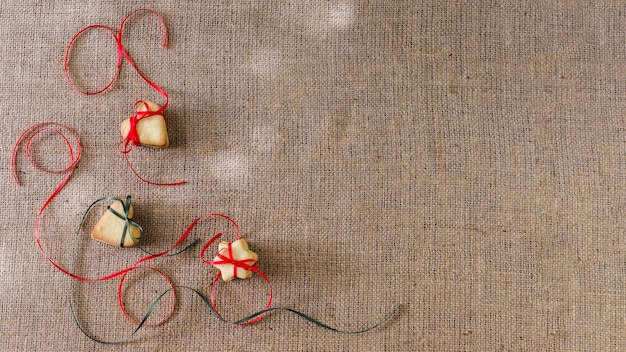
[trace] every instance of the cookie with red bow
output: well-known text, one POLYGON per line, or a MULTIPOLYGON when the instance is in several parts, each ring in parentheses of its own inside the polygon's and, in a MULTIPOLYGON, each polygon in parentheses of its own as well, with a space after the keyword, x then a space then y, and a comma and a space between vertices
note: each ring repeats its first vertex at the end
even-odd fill
POLYGON ((161 106, 153 102, 145 101, 141 101, 137 103, 137 114, 123 121, 120 127, 120 131, 125 140, 129 141, 132 145, 153 147, 160 148, 164 148, 169 146, 169 142, 165 118, 161 106))

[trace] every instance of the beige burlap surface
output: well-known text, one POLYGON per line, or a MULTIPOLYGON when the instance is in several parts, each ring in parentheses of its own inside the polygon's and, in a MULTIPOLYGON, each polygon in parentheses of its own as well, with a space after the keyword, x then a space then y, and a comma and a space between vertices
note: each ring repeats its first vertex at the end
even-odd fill
MULTIPOLYGON (((73 296, 76 315, 87 333, 107 341, 128 337, 135 327, 122 314, 116 304, 117 279, 99 283, 78 283, 56 270, 37 248, 34 231, 38 210, 64 177, 39 172, 29 164, 21 144, 15 161, 22 186, 14 185, 11 175, 11 150, 18 136, 29 126, 46 120, 66 124, 81 138, 83 156, 67 184, 42 215, 40 236, 46 253, 61 266, 92 278, 124 268, 144 255, 137 249, 120 249, 90 240, 89 229, 107 206, 97 205, 87 218, 85 229, 76 234, 84 211, 98 197, 133 195, 137 222, 144 226, 143 248, 153 253, 169 248, 196 217, 214 212, 235 218, 274 288, 274 306, 295 308, 341 330, 359 330, 386 319, 399 304, 402 309, 387 323, 363 335, 329 332, 285 311, 271 313, 254 326, 240 327, 220 322, 192 290, 178 289, 174 313, 163 325, 139 330, 120 349, 143 351, 626 351, 626 241, 624 234, 626 163, 626 5, 611 1, 135 1, 9 1, 0 2, 0 108, 2 196, 0 251, 0 349, 7 351, 85 351, 118 349, 93 342, 77 328, 68 303, 73 296), (163 103, 163 97, 139 78, 126 61, 110 90, 95 96, 80 95, 68 85, 62 63, 69 40, 82 28, 96 22, 116 29, 127 12, 146 6, 162 15, 168 28, 168 46, 162 49, 159 22, 147 13, 130 17, 124 29, 124 44, 140 71, 168 92, 171 100, 166 114, 171 146, 164 150, 136 147, 128 158, 141 176, 156 182, 187 180, 186 186, 158 187, 137 180, 118 151, 120 121, 131 115, 133 102, 142 99, 163 103)), ((166 273, 175 285, 190 286, 208 295, 216 270, 202 263, 199 250, 217 231, 234 240, 233 228, 223 219, 205 219, 189 235, 202 243, 177 256, 156 259, 147 264, 166 273)), ((96 29, 82 35, 70 53, 71 75, 84 90, 104 87, 114 72, 117 45, 109 33, 96 29)), ((216 299, 225 318, 235 320, 265 307, 269 286, 257 275, 253 279, 219 284, 216 299)), ((154 271, 137 270, 128 275, 123 298, 133 319, 139 319, 167 285, 154 271)), ((42 133, 32 140, 32 158, 45 167, 63 168, 69 159, 63 140, 53 133, 42 133)), ((167 298, 149 319, 152 323, 167 314, 167 298)))

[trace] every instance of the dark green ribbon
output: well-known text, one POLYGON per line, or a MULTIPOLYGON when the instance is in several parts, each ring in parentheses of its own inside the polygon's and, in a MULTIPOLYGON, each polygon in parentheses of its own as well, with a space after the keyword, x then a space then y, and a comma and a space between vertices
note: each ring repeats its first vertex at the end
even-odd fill
MULTIPOLYGON (((273 307, 256 312, 236 321, 230 321, 226 320, 219 315, 212 306, 210 301, 206 296, 196 289, 186 286, 177 286, 174 288, 186 289, 190 290, 199 296, 209 309, 211 313, 217 317, 221 321, 225 323, 236 325, 242 324, 250 321, 257 317, 270 312, 282 310, 290 312, 324 329, 339 333, 348 334, 359 334, 367 332, 377 328, 387 323, 397 316, 406 305, 401 304, 397 306, 389 316, 383 320, 371 326, 358 330, 345 330, 336 328, 322 322, 306 314, 291 308, 281 307, 273 307)), ((72 315, 77 326, 87 337, 96 342, 113 345, 123 343, 128 341, 142 328, 154 311, 160 302, 172 289, 172 287, 159 295, 151 305, 138 325, 127 337, 118 340, 110 341, 104 341, 88 333, 81 325, 73 308, 72 304, 70 304, 72 315)))
MULTIPOLYGON (((80 238, 80 234, 89 213, 95 205, 103 201, 118 201, 123 204, 124 214, 119 213, 108 206, 107 210, 110 211, 119 218, 125 221, 125 225, 123 231, 120 246, 123 247, 125 235, 130 226, 137 226, 143 233, 143 228, 138 224, 129 218, 130 205, 132 201, 131 196, 127 195, 126 202, 119 198, 110 196, 99 198, 89 205, 82 217, 80 224, 76 233, 77 237, 80 238)), ((157 298, 137 327, 129 337, 123 339, 112 341, 107 341, 101 340, 89 334, 82 325, 79 320, 75 307, 76 306, 72 294, 75 290, 76 280, 73 280, 69 300, 70 310, 73 318, 77 326, 86 336, 95 341, 104 344, 118 344, 126 342, 140 329, 151 315, 162 298, 170 289, 165 292, 157 298)), ((199 242, 201 240, 198 238, 184 248, 175 253, 164 255, 163 257, 175 256, 184 252, 199 242)), ((135 246, 147 255, 154 255, 138 245, 135 246)), ((74 253, 74 258, 77 258, 76 247, 74 253)))
MULTIPOLYGON (((96 204, 106 200, 117 201, 121 203, 123 207, 124 214, 120 214, 109 206, 106 209, 125 222, 120 242, 120 247, 124 247, 123 245, 125 238, 127 231, 131 225, 137 227, 143 233, 143 228, 137 223, 133 219, 129 218, 130 206, 132 202, 132 197, 128 195, 125 203, 121 198, 108 196, 100 198, 93 202, 87 209, 83 215, 82 219, 77 232, 79 234, 90 211, 96 204)), ((175 256, 187 250, 199 242, 200 238, 196 239, 189 245, 175 253, 164 255, 167 256, 175 256)), ((134 238, 131 233, 130 235, 137 248, 148 255, 152 255, 154 254, 146 250, 136 243, 141 239, 139 238, 134 238)))
MULTIPOLYGON (((350 334, 359 334, 364 333, 379 327, 388 322, 400 313, 404 305, 398 305, 390 315, 385 319, 371 326, 358 330, 345 330, 336 328, 322 322, 306 314, 291 308, 281 307, 272 307, 261 310, 236 321, 230 321, 226 320, 214 309, 209 298, 196 289, 185 286, 176 286, 175 288, 185 289, 190 290, 200 297, 206 305, 211 313, 217 317, 222 322, 235 325, 239 325, 247 323, 260 316, 271 312, 280 310, 290 312, 321 328, 339 333, 350 334)), ((78 317, 73 300, 73 295, 70 293, 70 308, 72 316, 76 324, 80 331, 93 341, 104 344, 120 344, 128 341, 142 328, 154 311, 160 302, 173 288, 170 288, 159 295, 151 305, 138 325, 127 337, 121 339, 110 341, 102 340, 90 334, 82 325, 78 317)), ((131 203, 131 197, 127 195, 126 202, 119 198, 113 197, 104 197, 97 200, 90 205, 83 216, 78 232, 79 233, 91 208, 101 201, 108 200, 118 201, 122 203, 124 210, 124 214, 120 214, 109 207, 107 209, 119 218, 125 221, 124 232, 120 243, 123 248, 124 236, 131 225, 136 226, 142 231, 144 230, 136 223, 128 217, 131 203)), ((193 243, 176 253, 166 255, 171 256, 180 254, 190 248, 200 240, 196 239, 193 243)), ((148 254, 150 253, 138 246, 139 249, 148 254)), ((72 293, 74 290, 74 281, 72 287, 72 293)))
POLYGON ((143 231, 141 226, 132 220, 129 216, 131 204, 132 200, 130 195, 128 195, 125 203, 120 199, 115 199, 122 204, 124 215, 120 214, 116 211, 110 206, 106 209, 125 222, 120 241, 120 247, 124 247, 124 243, 127 231, 135 245, 141 239, 133 237, 130 228, 131 225, 137 227, 142 233, 143 231))
MULTIPOLYGON (((236 325, 245 324, 260 316, 273 311, 287 311, 297 315, 302 318, 318 326, 331 331, 347 334, 359 334, 367 332, 376 328, 388 322, 398 314, 403 306, 404 305, 398 305, 390 315, 385 319, 371 326, 358 330, 345 330, 336 328, 328 325, 306 314, 291 308, 285 307, 273 307, 261 310, 236 321, 230 321, 226 320, 216 311, 207 297, 197 290, 193 288, 185 286, 177 286, 177 287, 191 290, 197 294, 207 306, 212 313, 220 320, 225 323, 236 325)), ((158 299, 159 300, 163 298, 167 292, 166 290, 158 299)))

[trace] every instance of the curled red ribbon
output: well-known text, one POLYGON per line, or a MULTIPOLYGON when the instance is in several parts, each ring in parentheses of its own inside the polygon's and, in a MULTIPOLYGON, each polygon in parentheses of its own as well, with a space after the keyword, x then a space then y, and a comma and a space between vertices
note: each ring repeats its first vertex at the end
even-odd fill
MULTIPOLYGON (((205 254, 209 247, 223 235, 220 231, 212 239, 207 242, 201 250, 200 257, 204 263, 208 265, 221 264, 230 264, 234 265, 235 275, 238 267, 244 270, 252 271, 262 277, 267 283, 269 287, 269 298, 264 310, 270 309, 273 301, 273 289, 270 280, 262 271, 257 268, 258 264, 257 260, 253 265, 249 265, 246 260, 234 260, 232 253, 232 245, 230 242, 228 247, 230 258, 217 254, 221 261, 212 261, 204 259, 205 254)), ((237 223, 231 218, 225 215, 216 213, 210 213, 197 218, 193 222, 184 232, 184 236, 188 235, 200 220, 210 217, 217 217, 225 219, 233 225, 236 231, 237 239, 241 239, 241 232, 237 223)), ((213 281, 210 294, 210 303, 216 315, 224 321, 226 321, 220 313, 215 302, 215 290, 221 276, 221 272, 218 272, 213 281)), ((256 323, 265 316, 265 312, 247 321, 235 323, 238 325, 248 325, 256 323)))
POLYGON ((19 146, 24 139, 28 136, 25 148, 26 155, 29 161, 37 170, 51 174, 66 174, 66 177, 46 202, 45 207, 65 185, 79 161, 81 156, 82 149, 78 136, 68 127, 60 123, 47 121, 33 125, 26 129, 18 138, 12 150, 11 166, 12 170, 12 175, 15 182, 19 187, 20 183, 17 174, 16 159, 19 146), (30 147, 33 140, 37 135, 46 131, 52 131, 62 138, 67 146, 70 162, 65 168, 57 170, 48 169, 37 164, 34 160, 30 151, 30 147))
POLYGON ((159 274, 166 282, 169 287, 168 292, 172 293, 170 297, 169 309, 163 318, 159 321, 155 323, 138 322, 130 316, 127 311, 123 299, 124 285, 126 277, 129 272, 124 273, 121 277, 118 288, 117 295, 118 300, 118 304, 124 316, 133 324, 138 326, 143 325, 149 327, 153 327, 158 326, 162 324, 170 318, 174 311, 176 304, 176 292, 174 289, 174 285, 169 277, 162 271, 156 268, 152 267, 137 267, 134 269, 144 269, 153 271, 159 274))
POLYGON ((100 24, 95 24, 85 27, 76 33, 70 41, 66 50, 64 61, 64 70, 69 83, 75 91, 85 95, 94 95, 102 93, 112 86, 119 74, 123 58, 127 61, 135 71, 142 79, 166 98, 165 104, 162 105, 162 110, 166 109, 168 102, 168 94, 160 87, 151 81, 140 72, 132 59, 123 46, 122 41, 123 28, 129 17, 136 13, 144 11, 148 12, 157 17, 161 25, 163 33, 163 41, 162 46, 164 49, 167 45, 167 31, 165 23, 163 19, 158 13, 150 9, 143 8, 134 10, 125 16, 122 20, 117 34, 110 27, 100 24), (115 41, 117 46, 117 57, 116 68, 113 76, 109 82, 102 88, 96 91, 86 91, 79 88, 73 81, 70 76, 69 69, 69 54, 73 45, 77 38, 87 31, 92 29, 102 29, 110 33, 115 41))
POLYGON ((65 52, 64 63, 64 71, 67 79, 71 87, 76 91, 85 95, 94 95, 102 93, 111 87, 119 75, 123 59, 127 61, 136 73, 149 85, 165 97, 165 103, 156 111, 137 112, 137 105, 146 103, 141 100, 136 101, 133 107, 134 112, 130 119, 130 131, 123 141, 118 145, 118 149, 124 156, 129 167, 136 177, 148 184, 160 186, 169 186, 182 185, 186 181, 181 181, 170 183, 159 183, 150 181, 140 176, 137 171, 133 168, 127 155, 132 149, 133 145, 140 146, 139 139, 137 134, 136 127, 137 122, 143 118, 156 115, 162 115, 168 105, 169 97, 165 90, 150 80, 141 73, 124 47, 122 41, 123 29, 126 22, 131 16, 139 12, 148 12, 156 16, 161 25, 163 36, 163 42, 162 47, 165 48, 167 44, 167 31, 165 23, 163 19, 158 13, 151 9, 141 8, 133 11, 126 15, 121 22, 117 33, 109 27, 101 24, 96 24, 90 25, 82 29, 75 34, 70 41, 65 52), (101 29, 110 33, 116 43, 117 49, 117 57, 115 70, 112 79, 102 88, 95 91, 86 91, 77 86, 71 78, 69 66, 69 58, 71 49, 77 38, 86 32, 93 29, 101 29))
POLYGON ((153 324, 136 323, 127 313, 122 300, 123 283, 127 275, 132 271, 139 269, 146 269, 154 271, 163 276, 170 288, 175 287, 167 275, 158 269, 139 265, 150 260, 167 255, 183 243, 186 237, 185 233, 171 248, 156 254, 151 254, 137 261, 128 267, 110 274, 96 278, 89 278, 78 275, 66 269, 47 254, 41 239, 39 228, 43 214, 47 208, 66 185, 73 173, 81 157, 82 149, 78 135, 65 125, 55 122, 43 122, 31 126, 21 133, 13 147, 11 161, 12 175, 16 184, 20 185, 17 169, 17 156, 21 145, 25 141, 25 152, 28 160, 36 170, 50 174, 64 174, 65 176, 61 182, 49 196, 41 207, 37 215, 34 227, 34 233, 37 246, 48 262, 62 273, 78 281, 85 282, 95 282, 109 280, 117 277, 121 277, 118 293, 118 300, 120 308, 125 316, 133 323, 150 326, 159 325, 168 319, 173 313, 176 298, 173 290, 169 310, 166 315, 160 322, 153 324), (31 150, 31 145, 37 136, 45 132, 51 132, 61 137, 66 146, 69 162, 66 166, 60 169, 49 169, 37 163, 33 157, 31 150))
POLYGON ((34 125, 26 129, 18 138, 13 148, 12 153, 11 165, 13 177, 16 184, 20 185, 17 173, 16 161, 18 148, 23 140, 27 138, 25 147, 25 151, 29 161, 37 170, 51 174, 64 174, 66 175, 62 181, 46 200, 40 209, 37 216, 35 224, 35 237, 37 245, 49 262, 62 271, 64 270, 47 255, 41 243, 39 235, 39 222, 44 211, 52 201, 60 192, 69 180, 74 170, 80 159, 82 150, 78 136, 68 127, 62 124, 54 122, 43 122, 34 125), (70 161, 68 165, 64 168, 59 170, 51 170, 37 164, 32 157, 30 150, 31 143, 36 136, 45 131, 52 131, 61 137, 66 144, 70 161))

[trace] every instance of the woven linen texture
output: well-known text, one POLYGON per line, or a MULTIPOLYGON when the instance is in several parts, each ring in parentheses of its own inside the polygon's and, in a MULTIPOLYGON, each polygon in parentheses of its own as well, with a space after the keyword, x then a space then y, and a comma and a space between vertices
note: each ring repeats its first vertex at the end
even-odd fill
MULTIPOLYGON (((17 164, 22 188, 11 183, 10 148, 24 128, 47 119, 68 125, 82 138, 83 157, 70 181, 42 218, 42 240, 50 256, 78 272, 93 276, 122 268, 142 256, 140 252, 106 246, 91 240, 87 228, 78 239, 75 232, 85 208, 99 197, 133 195, 137 222, 144 226, 144 248, 154 252, 170 247, 193 218, 212 211, 234 217, 275 289, 275 305, 299 309, 338 329, 357 330, 384 319, 400 303, 403 308, 390 323, 360 336, 328 332, 284 311, 271 314, 256 325, 243 328, 220 323, 192 293, 181 290, 175 314, 162 326, 143 329, 132 338, 132 350, 325 351, 609 351, 626 350, 626 242, 625 238, 626 124, 626 5, 615 2, 493 1, 149 1, 0 1, 0 129, 3 136, 0 256, 0 350, 105 350, 78 331, 68 308, 68 294, 72 292, 86 329, 100 338, 112 340, 126 336, 134 329, 115 306, 116 282, 77 285, 50 266, 35 246, 33 230, 36 213, 62 177, 38 173, 20 153, 17 164), (166 112, 171 147, 163 150, 136 147, 128 157, 142 176, 157 181, 187 180, 183 187, 153 187, 135 179, 117 149, 120 122, 131 114, 134 101, 163 99, 125 64, 112 88, 98 96, 82 96, 70 88, 63 72, 63 54, 74 32, 97 22, 116 29, 122 17, 134 9, 147 6, 163 15, 169 31, 169 45, 163 50, 158 23, 151 15, 134 15, 125 26, 124 43, 140 71, 170 94, 170 104, 166 112)), ((70 66, 77 83, 90 90, 106 84, 115 66, 115 43, 109 34, 95 30, 84 35, 73 48, 70 66)), ((218 286, 220 311, 234 320, 264 307, 268 287, 259 277, 218 286)), ((215 270, 201 263, 197 247, 179 256, 155 261, 153 265, 168 273, 174 282, 208 292, 215 270)), ((167 286, 159 277, 148 272, 129 275, 125 299, 136 319, 167 286)), ((32 145, 37 162, 59 168, 68 160, 63 142, 53 135, 42 135, 32 145)), ((214 219, 201 222, 191 235, 207 242, 218 230, 235 239, 227 222, 214 219)), ((86 222, 97 222, 99 207, 86 222)))

